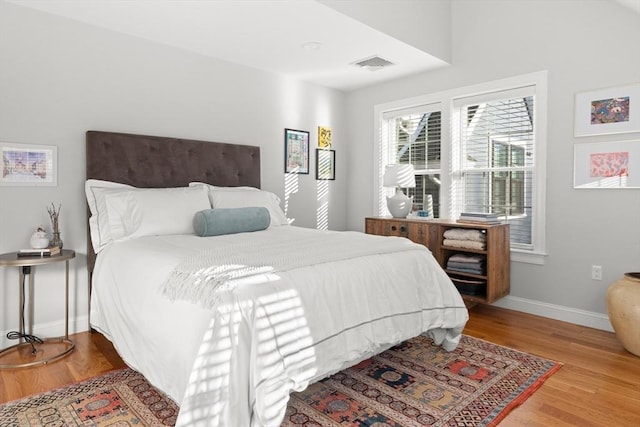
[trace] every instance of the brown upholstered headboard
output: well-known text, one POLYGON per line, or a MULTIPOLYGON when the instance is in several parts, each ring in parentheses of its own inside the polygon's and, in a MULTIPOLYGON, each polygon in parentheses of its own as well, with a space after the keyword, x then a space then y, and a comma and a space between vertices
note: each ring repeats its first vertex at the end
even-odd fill
MULTIPOLYGON (((140 187, 151 187, 155 188, 187 186, 191 182, 197 181, 222 186, 247 186, 260 187, 260 147, 253 146, 172 138, 97 131, 88 131, 86 137, 86 178, 112 181, 140 187)), ((90 279, 95 261, 95 255, 92 245, 89 232, 87 232, 87 265, 90 279)))

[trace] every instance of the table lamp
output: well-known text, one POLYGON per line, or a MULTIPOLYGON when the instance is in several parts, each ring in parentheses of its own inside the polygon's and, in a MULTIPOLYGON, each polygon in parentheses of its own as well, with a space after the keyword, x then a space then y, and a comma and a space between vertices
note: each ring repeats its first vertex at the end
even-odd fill
POLYGON ((402 188, 412 188, 416 187, 414 169, 411 164, 390 164, 385 167, 385 171, 383 177, 383 187, 396 187, 396 191, 393 197, 387 197, 387 206, 389 211, 394 218, 406 218, 412 208, 413 201, 412 198, 408 197, 403 193, 402 188))

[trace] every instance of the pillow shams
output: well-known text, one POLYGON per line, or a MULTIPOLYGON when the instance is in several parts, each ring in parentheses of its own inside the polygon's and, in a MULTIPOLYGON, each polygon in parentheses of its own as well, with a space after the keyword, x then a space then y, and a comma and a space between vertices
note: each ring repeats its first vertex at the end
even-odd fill
POLYGON ((93 247, 96 254, 109 243, 113 240, 109 227, 105 197, 109 192, 125 191, 133 189, 134 187, 124 184, 100 180, 90 179, 85 182, 85 194, 91 215, 89 220, 90 234, 93 247))
POLYGON ((242 186, 236 187, 220 187, 200 182, 190 182, 189 187, 202 186, 207 188, 212 208, 230 208, 253 207, 266 207, 269 211, 271 221, 269 226, 289 225, 287 218, 280 206, 280 198, 273 193, 253 187, 242 186))
POLYGON ((145 189, 136 189, 108 193, 106 197, 107 214, 111 233, 114 240, 154 235, 183 234, 193 234, 192 222, 195 212, 210 208, 206 189, 201 187, 183 187, 179 188, 145 189))
POLYGON ((243 208, 225 208, 209 209, 197 212, 194 216, 193 221, 193 227, 195 234, 201 237, 222 235, 263 230, 269 227, 270 221, 270 215, 268 209, 264 207, 247 207, 243 208))

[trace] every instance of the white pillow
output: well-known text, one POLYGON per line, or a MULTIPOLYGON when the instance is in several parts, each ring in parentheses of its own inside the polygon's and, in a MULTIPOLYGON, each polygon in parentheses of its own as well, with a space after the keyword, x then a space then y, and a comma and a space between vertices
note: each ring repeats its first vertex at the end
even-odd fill
POLYGON ((280 198, 273 193, 253 187, 244 186, 234 187, 221 187, 199 182, 190 182, 189 187, 199 186, 203 186, 208 189, 209 199, 211 204, 211 208, 231 208, 254 207, 264 207, 268 209, 271 217, 271 222, 270 226, 283 225, 289 225, 287 218, 280 206, 280 198))
POLYGON ((280 200, 278 196, 273 193, 263 190, 254 191, 243 189, 234 190, 228 187, 221 191, 215 188, 209 192, 212 208, 232 208, 255 207, 264 207, 268 209, 270 214, 271 220, 270 226, 287 225, 290 224, 280 206, 280 200))
POLYGON ((214 191, 260 191, 258 188, 245 186, 233 187, 222 187, 200 182, 190 182, 189 187, 203 186, 207 189, 211 206, 209 207, 213 208, 213 195, 212 197, 214 191))
POLYGON ((96 253, 100 252, 105 246, 113 240, 109 226, 105 197, 110 192, 126 191, 135 187, 124 184, 100 180, 90 179, 85 182, 85 192, 87 201, 91 214, 89 220, 90 234, 93 247, 96 253))
POLYGON ((125 239, 144 236, 176 234, 194 234, 192 223, 195 213, 210 208, 207 188, 198 186, 190 187, 150 189, 133 189, 121 191, 115 191, 105 195, 105 199, 108 215, 109 227, 114 240, 125 239))

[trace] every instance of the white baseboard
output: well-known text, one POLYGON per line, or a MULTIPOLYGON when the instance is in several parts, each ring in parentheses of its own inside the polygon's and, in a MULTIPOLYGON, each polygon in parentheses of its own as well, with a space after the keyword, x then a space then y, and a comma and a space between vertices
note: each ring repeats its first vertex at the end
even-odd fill
MULTIPOLYGON (((65 324, 64 320, 57 321, 41 324, 35 324, 33 328, 33 334, 41 338, 48 338, 64 336, 65 328, 65 324)), ((77 317, 77 319, 69 319, 69 335, 81 332, 88 331, 88 315, 77 317)), ((2 331, 0 338, 0 349, 2 349, 17 344, 18 340, 10 340, 5 336, 9 331, 2 331)), ((11 329, 17 331, 19 328, 11 329)))
POLYGON ((553 304, 511 296, 507 296, 491 304, 495 306, 541 316, 597 329, 614 332, 607 315, 553 304))

